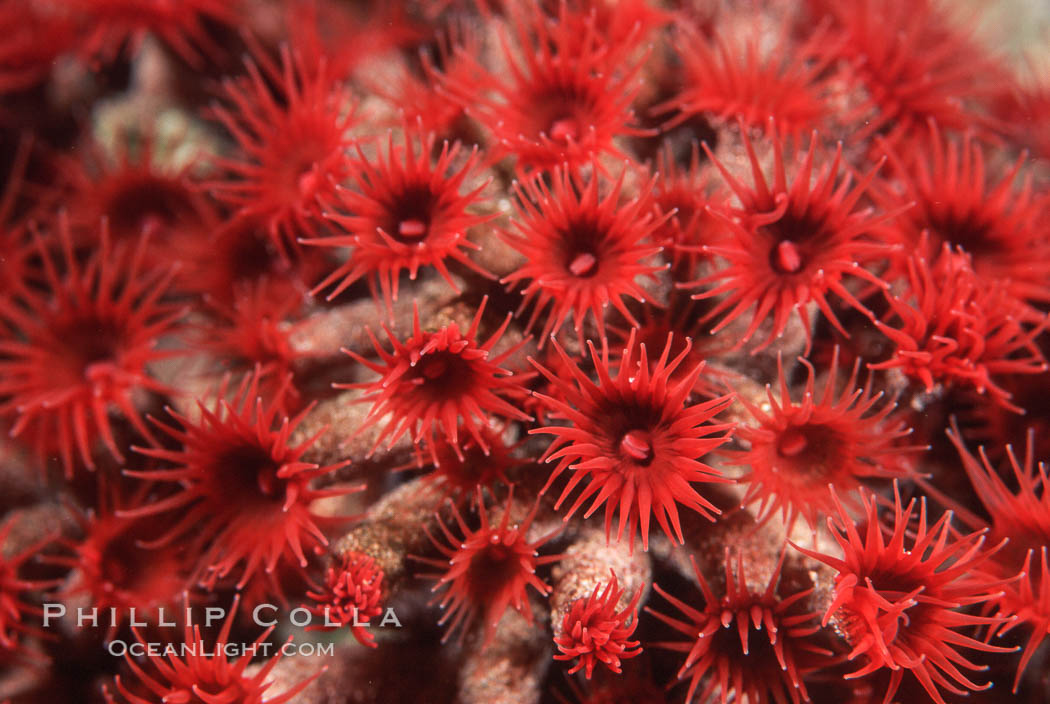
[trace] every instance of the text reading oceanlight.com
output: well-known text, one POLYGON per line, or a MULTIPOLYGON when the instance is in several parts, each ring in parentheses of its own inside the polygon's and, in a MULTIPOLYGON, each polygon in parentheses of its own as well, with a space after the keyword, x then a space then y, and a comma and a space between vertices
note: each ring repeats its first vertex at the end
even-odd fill
MULTIPOLYGON (((334 643, 295 643, 291 641, 278 645, 269 642, 235 643, 217 643, 213 646, 207 646, 200 641, 177 643, 128 642, 120 640, 109 641, 107 648, 112 655, 183 657, 192 656, 211 657, 224 655, 228 657, 259 656, 268 657, 278 650, 285 656, 296 655, 305 656, 334 654, 334 643)), ((223 623, 228 615, 224 607, 186 608, 182 610, 183 623, 175 623, 175 609, 170 614, 161 606, 156 611, 156 621, 143 620, 133 607, 125 613, 117 609, 79 608, 75 609, 75 624, 77 628, 119 627, 124 623, 134 628, 156 627, 163 628, 185 628, 197 625, 208 627, 223 623)), ((355 627, 401 627, 401 623, 393 609, 388 607, 378 624, 371 620, 358 622, 356 608, 352 613, 352 621, 332 621, 330 609, 325 609, 323 622, 315 624, 315 614, 302 606, 288 612, 287 621, 293 626, 304 628, 314 626, 324 628, 355 627)), ((251 613, 252 622, 261 629, 278 626, 280 610, 276 605, 264 603, 255 606, 251 613)), ((53 626, 55 622, 72 616, 63 603, 44 603, 41 622, 45 629, 53 626)))

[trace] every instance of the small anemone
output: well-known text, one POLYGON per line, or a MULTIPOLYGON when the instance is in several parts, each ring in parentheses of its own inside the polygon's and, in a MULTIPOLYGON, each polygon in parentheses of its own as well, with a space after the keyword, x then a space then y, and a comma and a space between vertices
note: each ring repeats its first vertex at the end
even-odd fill
POLYGON ((962 630, 977 626, 999 626, 1003 619, 971 614, 965 607, 996 602, 1006 581, 985 573, 995 550, 983 549, 986 530, 959 535, 950 524, 951 512, 946 512, 932 524, 928 522, 925 498, 902 504, 898 483, 894 484, 893 525, 887 526, 879 520, 876 497, 870 493, 863 498, 865 522, 859 527, 836 496, 837 517, 828 517, 828 526, 843 555, 839 557, 795 546, 798 551, 835 569, 833 597, 822 619, 823 626, 833 620, 851 648, 848 660, 861 659, 860 667, 846 677, 863 677, 887 668, 892 672, 884 701, 891 701, 906 673, 913 675, 937 704, 945 704, 941 689, 958 696, 992 687, 974 682, 963 672, 986 669, 961 655, 959 647, 986 653, 1005 653, 1015 651, 976 640, 962 630))
POLYGON ((24 297, 25 308, 11 306, 1 312, 7 327, 0 326, 0 393, 4 398, 0 411, 12 423, 10 436, 23 440, 37 451, 43 465, 46 456, 57 454, 68 477, 78 464, 94 469, 93 449, 99 440, 118 463, 125 459, 114 430, 114 408, 143 438, 154 439, 141 415, 135 397, 143 392, 165 393, 171 390, 150 374, 149 363, 172 356, 173 352, 156 349, 159 338, 175 330, 183 312, 179 306, 163 301, 174 272, 145 266, 148 237, 142 235, 131 242, 113 245, 105 221, 99 231, 99 246, 85 262, 76 258, 69 219, 60 215, 57 226, 57 244, 36 235, 36 250, 43 262, 45 291, 24 297), (60 258, 51 253, 52 244, 59 246, 60 258))
POLYGON ((831 663, 831 652, 818 645, 819 614, 805 611, 805 603, 813 590, 809 589, 782 596, 778 594, 785 552, 781 556, 763 591, 752 591, 745 578, 742 555, 738 555, 735 564, 727 547, 724 560, 725 594, 717 595, 701 572, 694 557, 689 557, 703 596, 703 606, 694 607, 654 585, 656 592, 683 614, 685 620, 665 615, 647 607, 646 611, 685 636, 688 640, 654 643, 656 647, 687 654, 677 676, 678 680, 690 679, 685 702, 691 702, 705 676, 709 675, 699 698, 701 702, 746 700, 750 702, 809 702, 804 676, 831 663), (751 630, 765 631, 765 637, 751 638, 751 630))
POLYGON ((221 221, 216 207, 201 190, 192 173, 201 159, 192 159, 179 166, 168 165, 164 161, 171 158, 164 150, 174 150, 174 145, 162 145, 158 137, 150 132, 140 135, 123 129, 114 136, 114 145, 109 148, 98 142, 89 142, 75 158, 67 157, 58 162, 64 173, 63 196, 78 246, 97 247, 98 222, 107 219, 110 235, 115 243, 134 242, 145 233, 150 237, 150 262, 163 263, 204 240, 208 242, 221 221))
POLYGON ((787 32, 779 37, 775 45, 763 51, 759 39, 753 36, 746 41, 733 41, 718 35, 712 42, 684 23, 678 43, 684 64, 685 77, 683 90, 672 99, 653 108, 658 112, 678 111, 666 126, 678 125, 694 115, 716 116, 724 120, 739 119, 746 127, 762 127, 771 116, 783 134, 799 135, 825 127, 831 110, 828 100, 828 67, 833 58, 826 46, 833 41, 826 24, 819 25, 803 43, 795 43, 787 32))
POLYGON ((573 470, 554 507, 558 509, 582 482, 587 484, 568 510, 566 521, 589 499, 594 499, 584 515, 587 519, 605 503, 605 529, 610 535, 613 513, 619 512, 617 539, 623 539, 625 528, 632 550, 636 534, 640 532, 644 551, 648 549, 650 521, 654 517, 667 536, 684 543, 678 509, 680 504, 711 520, 721 511, 697 491, 694 484, 730 481, 700 459, 727 441, 732 424, 714 422, 715 417, 731 404, 732 394, 692 405, 688 400, 703 368, 703 361, 675 381, 670 378, 689 353, 689 344, 673 359, 669 358, 673 340, 670 335, 660 357, 651 365, 644 343, 637 362, 634 358, 635 338, 633 330, 613 378, 607 348, 600 358, 592 342, 587 341, 599 383, 591 381, 555 340, 554 346, 570 376, 564 379, 532 360, 533 365, 551 382, 553 396, 539 395, 567 425, 549 425, 529 431, 555 436, 542 461, 558 461, 543 491, 547 491, 566 470, 573 470))
POLYGON ((328 69, 324 57, 316 57, 311 65, 304 57, 284 47, 279 66, 260 53, 255 60, 246 60, 248 76, 223 81, 224 101, 213 108, 214 116, 236 140, 240 153, 214 160, 224 174, 209 184, 217 198, 236 208, 238 216, 263 219, 269 237, 286 258, 298 247, 298 239, 316 236, 324 224, 320 202, 332 200, 337 185, 350 175, 352 168, 348 150, 353 142, 349 133, 354 117, 354 102, 349 92, 328 69))
POLYGON ((189 566, 178 545, 153 550, 143 544, 163 533, 164 528, 149 519, 126 517, 123 512, 142 507, 150 487, 146 484, 134 492, 124 491, 119 483, 102 487, 92 511, 71 510, 72 516, 81 534, 78 539, 60 538, 57 543, 65 548, 61 554, 45 556, 45 561, 73 570, 71 578, 62 586, 62 600, 85 598, 100 612, 109 614, 106 641, 112 639, 120 628, 126 626, 128 617, 134 622, 136 613, 152 622, 163 621, 165 609, 169 615, 176 612, 176 605, 187 584, 189 566), (141 569, 147 563, 150 569, 141 569))
POLYGON ((588 180, 567 168, 555 168, 549 185, 541 174, 516 185, 517 205, 516 232, 503 232, 505 241, 524 256, 526 261, 515 271, 501 280, 511 288, 524 284, 521 310, 531 304, 533 309, 526 328, 531 329, 542 314, 546 311, 540 346, 572 316, 574 328, 582 343, 584 322, 589 312, 597 325, 599 337, 605 339, 605 310, 610 304, 632 325, 638 324, 624 302, 625 296, 643 302, 651 301, 650 295, 636 282, 639 277, 652 275, 664 267, 649 262, 661 249, 649 242, 657 228, 670 217, 670 213, 658 218, 654 217, 649 199, 656 178, 644 185, 640 194, 626 202, 620 202, 623 183, 628 171, 626 166, 610 189, 600 196, 597 166, 588 180))
POLYGON ((897 215, 898 210, 877 214, 856 207, 881 168, 881 161, 854 184, 852 174, 843 165, 842 143, 838 144, 832 160, 816 167, 817 134, 813 133, 789 186, 782 145, 771 122, 774 169, 774 183, 768 183, 747 131, 741 127, 755 185, 748 187, 739 182, 705 146, 706 151, 740 201, 740 208, 723 207, 712 210, 733 233, 728 241, 705 246, 702 250, 726 262, 711 274, 681 285, 685 288, 715 286, 694 295, 698 298, 722 297, 707 317, 723 316, 712 332, 717 332, 754 307, 750 322, 740 339, 741 346, 753 337, 766 319, 773 318, 769 335, 753 351, 760 351, 785 332, 790 314, 795 311, 804 325, 808 351, 812 333, 807 305, 813 302, 838 331, 849 336, 830 305, 829 294, 833 294, 852 307, 870 316, 870 312, 845 285, 846 278, 856 278, 884 289, 887 284, 860 264, 886 257, 889 247, 866 237, 881 223, 897 215))
POLYGON ((778 356, 779 400, 770 386, 766 388, 766 403, 760 405, 745 398, 740 399, 756 423, 739 425, 738 437, 750 446, 746 451, 732 453, 733 463, 750 468, 740 481, 749 485, 742 504, 760 503, 759 520, 769 520, 778 510, 790 531, 800 515, 812 529, 816 527, 819 516, 834 513, 835 505, 827 491, 830 482, 845 501, 855 507, 860 505, 853 497, 865 478, 902 478, 910 476, 914 470, 903 454, 925 448, 902 445, 900 441, 912 432, 894 412, 897 404, 892 399, 880 405, 883 393, 873 394, 871 376, 862 388, 856 384, 860 365, 859 358, 840 393, 836 392, 839 367, 837 346, 831 360, 829 374, 819 395, 815 389, 816 369, 807 359, 798 360, 809 372, 802 395, 797 402, 792 399, 782 361, 778 356))
POLYGON ((639 640, 629 640, 638 625, 637 605, 642 593, 641 589, 637 589, 624 608, 616 610, 626 590, 619 588, 615 572, 611 570, 611 578, 605 585, 597 584, 589 597, 582 597, 574 601, 565 615, 561 627, 561 635, 555 637, 554 642, 560 652, 554 655, 555 660, 579 660, 568 671, 569 676, 584 669, 587 680, 591 679, 595 666, 600 663, 614 673, 621 674, 621 661, 638 656, 642 651, 639 640))
POLYGON ((78 51, 92 63, 113 61, 125 46, 133 55, 149 35, 155 37, 182 60, 196 68, 204 67, 206 59, 214 59, 222 54, 222 50, 207 29, 210 24, 235 25, 238 19, 226 0, 180 0, 174 3, 167 0, 65 0, 61 6, 78 21, 79 28, 85 33, 79 38, 78 51))
POLYGON ((1024 412, 1011 402, 1010 393, 997 381, 1003 375, 1037 375, 1047 370, 1047 363, 1036 341, 1050 320, 1044 315, 1034 326, 1026 324, 1026 311, 1001 282, 982 281, 973 270, 967 253, 951 250, 946 243, 938 257, 931 262, 919 253, 907 258, 906 288, 897 295, 886 292, 890 312, 874 324, 894 346, 887 359, 871 365, 871 369, 899 369, 929 392, 938 384, 967 388, 989 396, 994 402, 1018 412, 1024 412))
POLYGON ((26 592, 50 589, 59 585, 60 580, 46 581, 28 578, 22 572, 27 563, 37 558, 51 542, 50 538, 14 551, 9 550, 11 536, 16 526, 17 519, 7 518, 0 527, 0 656, 6 663, 22 656, 28 660, 35 659, 36 653, 28 649, 24 641, 26 637, 48 637, 46 631, 35 625, 44 611, 36 604, 26 600, 26 592))
POLYGON ((596 28, 594 14, 582 23, 568 21, 568 6, 562 2, 558 21, 544 16, 536 4, 513 4, 510 9, 512 30, 517 46, 513 48, 505 30, 499 35, 509 69, 494 74, 480 64, 461 47, 455 55, 474 65, 474 72, 444 75, 442 79, 449 93, 462 103, 468 115, 478 120, 492 136, 495 151, 492 158, 514 156, 517 168, 521 174, 565 165, 581 167, 604 153, 623 156, 613 138, 632 135, 645 136, 651 133, 636 126, 631 104, 641 85, 639 78, 642 61, 624 59, 622 52, 609 50, 610 45, 596 28), (476 76, 476 80, 463 80, 464 76, 476 76))
POLYGON ((374 635, 369 631, 371 619, 382 613, 382 603, 386 594, 383 583, 384 573, 371 556, 355 552, 347 552, 326 569, 323 585, 306 593, 313 602, 308 608, 313 615, 321 619, 324 625, 309 626, 307 630, 348 627, 359 643, 368 647, 377 648, 374 635))
POLYGON ((927 138, 912 140, 904 151, 883 143, 895 177, 887 184, 873 190, 872 194, 883 209, 892 210, 909 203, 914 204, 884 228, 889 239, 899 246, 901 255, 894 258, 895 270, 906 269, 906 256, 918 254, 932 262, 946 246, 952 251, 963 251, 970 256, 973 270, 985 283, 1004 286, 1013 297, 1030 304, 1029 317, 1038 317, 1037 304, 1050 302, 1050 241, 1045 232, 1046 202, 1034 190, 1032 172, 1021 172, 1029 156, 1023 152, 1010 167, 994 181, 985 165, 985 151, 969 132, 961 140, 943 136, 937 122, 929 121, 927 138))
POLYGON ((482 431, 492 414, 515 420, 530 420, 529 416, 506 400, 525 396, 520 377, 500 366, 524 344, 524 340, 495 356, 489 356, 510 323, 510 317, 482 344, 477 336, 487 300, 486 296, 465 333, 454 322, 436 331, 423 331, 417 306, 414 310, 413 334, 403 342, 384 326, 393 348, 389 353, 369 330, 371 340, 380 360, 376 363, 350 350, 344 352, 380 376, 375 381, 350 384, 336 384, 337 388, 363 389, 366 393, 359 401, 372 403, 372 409, 358 433, 388 418, 373 447, 373 451, 387 439, 391 445, 408 432, 416 446, 425 440, 434 460, 438 461, 435 430, 439 430, 448 442, 458 446, 461 424, 482 450, 487 452, 489 447, 482 431))
POLYGON ((437 538, 427 530, 431 543, 446 559, 417 557, 413 559, 445 571, 424 576, 438 581, 431 591, 445 590, 433 600, 446 610, 439 624, 450 622, 442 643, 459 630, 461 640, 468 627, 480 617, 484 627, 484 641, 490 642, 507 607, 512 607, 531 624, 533 617, 528 595, 529 586, 546 597, 552 589, 535 574, 537 567, 561 560, 561 555, 540 556, 537 550, 561 531, 530 540, 528 535, 539 507, 538 499, 523 519, 512 524, 511 517, 515 507, 512 486, 500 522, 491 523, 479 488, 476 504, 480 518, 480 527, 471 530, 456 505, 452 504, 452 513, 462 537, 457 537, 438 516, 437 521, 445 541, 437 538))
POLYGON ((388 137, 385 156, 381 150, 373 160, 366 158, 359 145, 354 188, 336 189, 340 210, 326 209, 327 217, 345 231, 345 235, 304 239, 302 243, 324 247, 351 248, 348 260, 315 286, 313 294, 332 287, 328 297, 329 301, 359 279, 366 278, 374 298, 384 300, 389 313, 392 301, 397 301, 400 275, 405 270, 414 281, 422 268, 433 267, 456 290, 447 265, 455 261, 483 276, 493 276, 468 258, 465 251, 481 249, 467 238, 468 230, 491 220, 496 216, 473 213, 487 182, 461 194, 464 182, 476 165, 478 153, 476 148, 459 167, 461 145, 444 142, 435 162, 431 156, 436 140, 434 133, 423 135, 406 130, 403 149, 395 146, 393 132, 388 137))
POLYGON ((301 569, 307 567, 307 551, 325 547, 329 542, 321 528, 343 525, 353 517, 325 516, 313 510, 317 500, 363 491, 363 485, 336 485, 316 489, 314 479, 332 474, 349 464, 349 460, 324 466, 304 461, 303 457, 321 433, 292 446, 288 440, 313 406, 308 406, 291 419, 279 411, 290 380, 287 376, 274 394, 265 400, 259 395, 260 373, 259 369, 245 377, 228 402, 225 381, 212 408, 198 400, 199 421, 168 409, 173 425, 150 419, 178 447, 166 450, 160 446, 133 448, 141 455, 170 463, 170 469, 124 471, 128 476, 176 485, 176 492, 120 514, 132 518, 168 516, 171 524, 161 537, 146 544, 159 547, 188 536, 198 582, 213 589, 220 579, 235 578, 239 589, 262 569, 271 576, 279 566, 296 565, 301 569))

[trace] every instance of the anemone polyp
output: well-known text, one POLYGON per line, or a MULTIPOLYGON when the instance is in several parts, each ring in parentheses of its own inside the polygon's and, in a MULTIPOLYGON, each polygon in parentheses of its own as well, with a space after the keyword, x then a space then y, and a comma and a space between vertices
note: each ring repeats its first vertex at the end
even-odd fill
POLYGON ((443 641, 459 631, 461 639, 477 619, 483 623, 485 643, 490 642, 504 613, 510 606, 531 624, 533 619, 528 594, 529 587, 545 596, 552 588, 536 575, 536 568, 560 560, 562 555, 539 555, 539 549, 556 535, 558 531, 534 538, 529 536, 539 505, 538 500, 523 518, 512 523, 513 491, 512 487, 498 524, 491 522, 479 488, 477 500, 480 524, 477 528, 469 527, 456 505, 452 505, 452 514, 462 538, 458 538, 438 516, 437 521, 444 541, 427 531, 431 543, 446 559, 419 557, 414 559, 445 571, 426 575, 437 582, 431 591, 444 591, 431 602, 439 604, 446 612, 439 623, 448 625, 443 641))
POLYGON ((466 236, 468 231, 492 220, 496 215, 476 212, 482 203, 481 194, 488 184, 483 182, 462 193, 463 187, 477 164, 479 154, 476 148, 460 165, 461 145, 443 142, 437 160, 431 160, 437 136, 417 131, 405 131, 403 146, 396 146, 392 131, 388 138, 385 155, 380 150, 375 159, 368 159, 357 145, 358 158, 354 188, 337 189, 337 202, 325 212, 328 218, 347 233, 342 235, 303 239, 304 244, 326 247, 350 247, 349 259, 315 286, 314 293, 331 288, 328 298, 332 299, 356 281, 365 277, 375 299, 385 301, 388 310, 398 297, 400 273, 405 270, 414 281, 424 267, 434 267, 453 288, 457 288, 447 267, 455 262, 483 276, 492 276, 468 257, 466 252, 480 248, 466 236))
POLYGON ((211 588, 228 576, 241 588, 260 570, 272 575, 279 565, 303 569, 308 563, 307 552, 328 545, 323 529, 345 524, 350 518, 318 514, 313 504, 319 500, 364 490, 360 485, 316 487, 314 480, 347 466, 349 460, 322 466, 303 460, 303 456, 318 437, 308 437, 295 446, 288 441, 309 410, 309 406, 292 418, 280 412, 282 398, 291 380, 286 377, 273 396, 265 400, 259 395, 260 371, 245 376, 229 401, 225 384, 211 408, 198 401, 199 421, 170 409, 171 425, 154 419, 154 425, 179 446, 175 448, 135 447, 140 455, 172 464, 170 469, 126 470, 127 476, 174 484, 175 493, 121 513, 129 517, 168 516, 173 522, 165 533, 147 544, 161 546, 189 535, 197 558, 194 572, 201 583, 211 588), (228 496, 239 496, 238 502, 229 502, 228 496), (193 530, 201 524, 209 527, 203 531, 193 530))
POLYGON ((841 392, 837 392, 839 350, 835 347, 828 375, 819 394, 815 387, 816 369, 807 359, 798 359, 808 373, 799 401, 793 400, 785 374, 782 359, 778 359, 779 399, 767 385, 765 402, 760 405, 745 398, 740 399, 755 422, 739 425, 737 437, 749 444, 749 450, 732 453, 733 462, 748 468, 740 480, 749 486, 742 503, 757 502, 760 521, 779 512, 790 530, 801 515, 812 529, 818 525, 818 516, 834 514, 835 505, 826 489, 829 483, 834 485, 842 500, 855 506, 859 505, 854 496, 866 478, 905 478, 911 475, 914 454, 924 448, 901 444, 911 431, 900 417, 893 399, 882 401, 881 394, 872 393, 872 378, 861 388, 856 384, 861 361, 857 360, 841 392))
POLYGON ((435 430, 439 430, 450 444, 458 445, 460 423, 478 445, 486 452, 488 445, 482 431, 491 414, 518 420, 529 420, 528 416, 507 400, 525 395, 517 377, 500 365, 523 345, 523 341, 490 358, 490 353, 500 340, 510 322, 509 316, 483 344, 476 338, 485 308, 484 300, 465 332, 455 322, 435 331, 423 331, 417 307, 414 311, 412 336, 403 341, 384 326, 393 349, 388 352, 369 330, 369 336, 380 359, 378 364, 348 349, 343 352, 381 376, 376 381, 351 384, 338 384, 336 388, 353 388, 367 391, 360 401, 372 403, 372 409, 359 432, 390 416, 376 440, 375 447, 387 440, 391 445, 410 430, 413 443, 418 445, 425 439, 427 447, 436 448, 435 430))
POLYGON ((598 375, 598 384, 586 376, 555 340, 554 346, 571 376, 571 381, 558 376, 534 361, 533 365, 553 384, 554 395, 541 397, 572 425, 551 425, 529 431, 555 436, 544 456, 544 462, 558 461, 543 491, 548 490, 567 469, 572 474, 557 500, 556 509, 586 480, 584 489, 569 508, 566 521, 588 500, 594 498, 584 515, 586 519, 605 504, 605 531, 610 535, 613 514, 618 512, 617 540, 626 537, 633 549, 635 535, 641 533, 643 550, 648 550, 650 521, 654 518, 667 536, 683 542, 678 506, 682 505, 711 520, 721 511, 695 489, 695 484, 730 481, 700 459, 724 443, 733 424, 717 421, 716 416, 731 403, 731 395, 691 405, 687 400, 703 368, 703 361, 676 382, 670 377, 688 355, 689 345, 672 360, 670 335, 660 357, 651 365, 645 345, 640 345, 637 363, 632 356, 636 338, 632 332, 613 378, 607 348, 601 357, 589 341, 590 356, 598 375))
POLYGON ((10 435, 31 445, 42 459, 56 452, 68 477, 77 466, 95 467, 94 450, 98 442, 120 463, 126 457, 116 437, 111 412, 114 408, 143 437, 151 440, 155 437, 143 419, 136 399, 144 393, 165 393, 170 390, 149 372, 150 363, 173 355, 156 347, 160 336, 174 332, 184 309, 163 299, 174 276, 171 269, 150 268, 144 261, 149 237, 143 234, 130 243, 113 244, 106 221, 100 224, 98 248, 84 263, 77 258, 68 218, 59 217, 56 243, 36 234, 36 252, 44 263, 46 292, 24 297, 25 307, 9 306, 0 313, 8 325, 0 328, 0 393, 4 394, 0 413, 11 421, 10 435), (50 247, 57 243, 62 258, 57 261, 50 247))
POLYGON ((691 703, 706 674, 707 679, 699 701, 712 701, 715 695, 722 704, 747 696, 748 701, 763 702, 810 701, 804 679, 806 675, 831 661, 832 653, 819 645, 816 635, 820 629, 817 613, 806 611, 805 602, 813 589, 799 591, 784 597, 778 594, 785 552, 781 556, 764 589, 754 590, 747 584, 740 554, 734 561, 727 547, 724 560, 725 578, 724 594, 718 596, 691 556, 693 570, 703 595, 703 604, 696 608, 654 585, 656 592, 681 612, 685 620, 665 615, 646 606, 646 611, 686 637, 686 641, 659 642, 655 646, 686 654, 686 658, 677 675, 678 680, 690 679, 685 701, 691 703), (765 632, 765 636, 751 640, 751 629, 765 632))
POLYGON ((975 615, 965 610, 967 606, 994 603, 1006 581, 984 573, 996 549, 984 549, 985 530, 959 535, 950 526, 951 513, 945 513, 931 525, 928 521, 925 498, 902 503, 899 486, 895 481, 892 526, 884 525, 877 514, 877 498, 870 493, 863 498, 865 523, 858 527, 836 496, 837 516, 828 518, 829 529, 842 552, 842 558, 795 546, 802 553, 835 569, 834 596, 823 617, 826 626, 833 618, 850 646, 849 660, 861 659, 861 666, 849 676, 864 677, 885 668, 891 671, 885 700, 891 700, 907 672, 916 678, 933 701, 944 704, 942 690, 958 695, 990 688, 972 681, 963 670, 978 671, 983 667, 965 658, 957 648, 965 648, 985 653, 1010 653, 1015 649, 994 646, 966 635, 964 629, 974 626, 997 626, 1003 622, 995 617, 975 615), (918 518, 915 528, 911 528, 913 516, 918 518))

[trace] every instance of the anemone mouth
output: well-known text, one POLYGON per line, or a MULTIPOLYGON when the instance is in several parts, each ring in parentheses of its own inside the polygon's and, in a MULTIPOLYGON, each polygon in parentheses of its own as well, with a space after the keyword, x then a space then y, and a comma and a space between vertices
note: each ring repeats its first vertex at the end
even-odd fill
POLYGON ((471 362, 459 354, 446 349, 431 352, 423 355, 415 365, 411 383, 417 387, 417 392, 423 395, 433 402, 442 402, 460 397, 474 388, 475 378, 475 370, 471 362))
POLYGON ((302 168, 299 172, 296 181, 298 188, 298 194, 305 198, 318 191, 324 183, 324 176, 316 164, 312 163, 302 168))
POLYGON ((214 472, 222 486, 224 495, 252 501, 263 504, 283 503, 285 498, 285 480, 277 476, 281 465, 271 457, 270 453, 262 447, 245 443, 232 446, 216 455, 214 472))
POLYGON ((960 248, 967 253, 979 257, 993 254, 1002 250, 1003 242, 995 236, 994 228, 992 224, 977 217, 972 212, 963 217, 946 214, 931 219, 926 229, 939 244, 947 243, 953 248, 960 248))
POLYGON ((157 177, 145 177, 123 185, 113 193, 103 208, 113 235, 118 239, 133 239, 152 227, 167 227, 188 220, 190 215, 196 212, 192 196, 184 186, 169 179, 157 177))
POLYGON ((565 270, 569 276, 578 279, 592 279, 600 273, 604 256, 602 244, 605 238, 603 230, 595 223, 587 221, 583 221, 570 224, 569 228, 563 234, 563 244, 562 259, 565 270))
POLYGON ((621 456, 640 466, 649 466, 653 461, 655 457, 654 438, 648 430, 634 429, 628 431, 621 436, 618 445, 621 456))
POLYGON ((437 199, 431 189, 425 184, 408 185, 384 205, 385 214, 379 226, 389 236, 399 243, 406 245, 413 245, 422 243, 433 233, 437 208, 437 199))
POLYGON ((574 277, 586 279, 594 277, 597 273, 598 269, 598 260, 594 253, 586 251, 581 251, 574 254, 574 256, 569 260, 567 268, 574 277))
POLYGON ((770 241, 768 260, 770 268, 778 274, 785 275, 800 274, 808 268, 820 247, 824 246, 826 238, 826 226, 820 219, 804 215, 800 217, 789 212, 775 222, 763 226, 759 229, 766 233, 770 241))
POLYGON ((628 465, 643 468, 651 466, 659 454, 661 435, 658 410, 645 404, 624 404, 606 410, 603 416, 608 418, 608 440, 610 456, 617 458, 628 465))
POLYGON ((91 379, 94 373, 100 366, 117 365, 126 342, 125 328, 118 321, 96 315, 85 315, 56 326, 55 338, 61 342, 62 348, 61 356, 64 361, 62 366, 71 375, 64 383, 82 383, 91 379))
POLYGON ((531 104, 536 106, 536 111, 529 119, 533 126, 532 131, 538 139, 544 136, 556 143, 567 145, 579 142, 585 134, 587 125, 593 123, 585 117, 590 111, 588 107, 589 101, 568 87, 560 90, 552 90, 541 92, 531 104))
POLYGON ((495 544, 489 543, 483 547, 471 558, 468 582, 471 592, 481 600, 487 601, 496 593, 504 590, 519 578, 522 570, 519 554, 510 546, 500 543, 495 544))
POLYGON ((808 482, 832 478, 841 463, 844 453, 843 440, 836 430, 825 425, 815 424, 790 425, 779 433, 775 441, 775 449, 778 461, 789 466, 792 474, 808 482))
POLYGON ((574 117, 568 116, 564 116, 553 120, 548 131, 549 136, 556 141, 570 143, 578 141, 583 129, 579 123, 574 117))
POLYGON ((130 530, 125 530, 106 542, 99 552, 99 557, 97 566, 99 578, 103 579, 104 587, 107 591, 114 589, 131 589, 142 580, 143 574, 141 567, 144 559, 148 559, 143 548, 138 543, 139 537, 137 533, 130 530))
POLYGON ((227 244, 225 256, 234 279, 238 282, 254 282, 278 271, 277 259, 270 250, 269 238, 257 222, 245 221, 225 234, 227 244))

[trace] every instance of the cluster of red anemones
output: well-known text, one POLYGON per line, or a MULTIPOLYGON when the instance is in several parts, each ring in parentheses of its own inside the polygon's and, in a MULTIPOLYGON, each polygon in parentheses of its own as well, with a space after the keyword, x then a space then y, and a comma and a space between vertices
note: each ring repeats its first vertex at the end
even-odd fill
POLYGON ((995 686, 1036 702, 1050 697, 1039 663, 1050 650, 1050 489, 1042 431, 1050 418, 1050 208, 1050 89, 1037 76, 1042 47, 1018 62, 1010 0, 986 23, 947 0, 827 0, 681 3, 673 0, 0 0, 0 678, 15 701, 289 702, 338 691, 357 699, 535 703, 548 696, 585 702, 952 701, 995 686), (309 659, 272 657, 294 625, 301 643, 336 646, 323 673, 309 659), (55 604, 98 610, 101 626, 43 627, 55 604), (199 626, 178 612, 233 602, 224 624, 199 626), (144 651, 115 661, 104 650, 116 641, 144 651), (240 659, 206 644, 255 645, 240 659), (176 613, 177 632, 157 625, 176 613), (405 679, 409 666, 434 675, 405 679))

